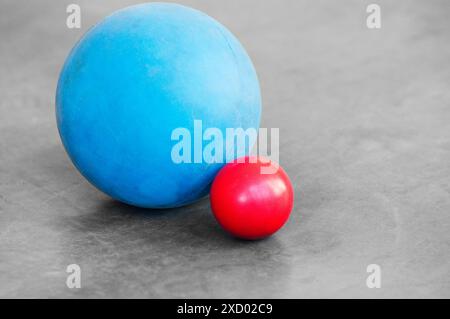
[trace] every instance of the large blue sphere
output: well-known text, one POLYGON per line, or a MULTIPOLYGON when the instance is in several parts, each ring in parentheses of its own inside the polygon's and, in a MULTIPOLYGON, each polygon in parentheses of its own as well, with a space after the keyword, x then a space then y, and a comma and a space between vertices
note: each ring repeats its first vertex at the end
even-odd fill
MULTIPOLYGON (((172 131, 177 128, 185 128, 192 133, 192 148, 194 148, 194 120, 202 121, 203 131, 207 128, 217 128, 226 136, 226 128, 258 129, 261 109, 260 90, 256 74, 250 59, 238 41, 226 28, 204 13, 177 4, 154 3, 132 6, 118 11, 106 18, 86 33, 69 54, 60 75, 56 96, 56 108, 57 122, 62 141, 75 166, 97 188, 116 199, 132 205, 149 208, 164 208, 181 206, 192 202, 208 194, 213 179, 224 163, 174 163, 171 153, 176 142, 172 140, 172 131)), ((209 141, 201 141, 201 146, 207 145, 209 141)))

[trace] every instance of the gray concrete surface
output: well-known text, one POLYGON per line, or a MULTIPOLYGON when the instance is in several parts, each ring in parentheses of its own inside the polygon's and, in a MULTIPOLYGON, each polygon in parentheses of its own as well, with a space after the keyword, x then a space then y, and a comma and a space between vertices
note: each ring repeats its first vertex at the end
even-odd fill
POLYGON ((114 10, 133 3, 129 1, 31 1, 1 0, 0 8, 0 297, 276 297, 300 298, 305 297, 426 297, 450 297, 450 40, 450 1, 374 1, 382 7, 382 29, 369 31, 365 25, 367 1, 246 1, 178 1, 202 10, 219 20, 237 35, 252 56, 261 81, 264 102, 263 127, 280 127, 281 162, 295 183, 296 201, 291 219, 282 231, 272 238, 257 242, 242 242, 225 235, 212 217, 207 199, 187 208, 162 212, 138 209, 115 202, 92 187, 77 173, 63 150, 56 130, 54 114, 54 93, 59 70, 68 52, 78 38, 94 23, 114 10), (80 3, 82 10, 82 30, 68 30, 65 25, 65 7, 71 2, 80 3), (82 270, 82 288, 71 290, 66 287, 66 265, 78 263, 82 270), (366 266, 377 263, 382 268, 382 288, 373 290, 366 287, 366 266))

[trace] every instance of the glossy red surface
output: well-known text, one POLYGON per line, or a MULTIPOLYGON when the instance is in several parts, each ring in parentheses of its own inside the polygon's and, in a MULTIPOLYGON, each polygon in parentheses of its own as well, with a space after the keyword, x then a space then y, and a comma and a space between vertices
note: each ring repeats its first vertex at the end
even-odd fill
POLYGON ((252 240, 268 237, 281 228, 287 220, 293 207, 294 195, 292 185, 287 174, 279 165, 264 158, 246 157, 244 164, 238 161, 227 164, 219 173, 213 183, 210 196, 211 206, 216 219, 223 228, 236 237, 252 240), (270 174, 263 174, 263 169, 274 172, 270 174))

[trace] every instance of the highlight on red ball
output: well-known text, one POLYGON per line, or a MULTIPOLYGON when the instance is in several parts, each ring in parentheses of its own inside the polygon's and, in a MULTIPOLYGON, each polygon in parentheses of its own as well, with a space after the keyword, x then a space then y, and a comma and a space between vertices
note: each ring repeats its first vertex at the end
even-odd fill
POLYGON ((279 164, 264 157, 247 156, 236 160, 225 165, 216 177, 212 185, 210 196, 211 206, 214 215, 221 227, 234 236, 243 239, 252 240, 263 239, 277 232, 287 221, 293 208, 294 194, 291 182, 287 174, 279 164))

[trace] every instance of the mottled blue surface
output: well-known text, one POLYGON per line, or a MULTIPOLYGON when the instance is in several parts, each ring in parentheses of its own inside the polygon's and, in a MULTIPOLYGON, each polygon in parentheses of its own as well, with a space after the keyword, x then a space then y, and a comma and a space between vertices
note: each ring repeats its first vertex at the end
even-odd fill
POLYGON ((171 149, 177 143, 171 140, 172 129, 184 126, 193 132, 194 120, 203 120, 203 128, 216 127, 222 130, 224 135, 226 127, 258 128, 260 119, 261 101, 258 80, 250 59, 238 41, 227 29, 210 17, 196 10, 174 4, 154 3, 134 6, 123 9, 106 18, 86 33, 69 55, 61 72, 56 95, 56 108, 58 127, 64 145, 75 166, 89 181, 102 191, 119 200, 137 206, 153 208, 175 207, 190 203, 206 195, 209 191, 210 184, 222 164, 175 164, 171 158, 171 149))

